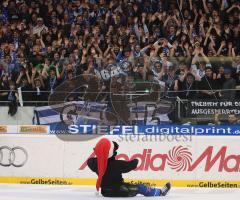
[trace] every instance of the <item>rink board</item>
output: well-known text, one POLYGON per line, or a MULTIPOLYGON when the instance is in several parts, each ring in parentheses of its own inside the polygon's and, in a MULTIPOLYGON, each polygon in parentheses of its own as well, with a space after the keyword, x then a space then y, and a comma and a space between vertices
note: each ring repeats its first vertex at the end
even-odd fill
MULTIPOLYGON (((223 188, 227 187, 236 188, 240 188, 240 140, 239 136, 157 136, 151 136, 129 135, 127 136, 106 136, 110 139, 119 143, 120 147, 118 153, 117 159, 130 160, 136 158, 140 160, 139 164, 136 170, 124 175, 125 180, 136 183, 142 182, 154 185, 163 185, 166 181, 170 181, 175 187, 216 187, 223 188)), ((90 137, 76 136, 75 140, 60 139, 54 135, 15 135, 1 134, 0 139, 0 183, 40 184, 61 185, 94 185, 96 181, 96 175, 88 169, 86 162, 89 157, 94 156, 93 152, 93 148, 100 137, 90 137), (22 147, 19 149, 14 149, 14 147, 22 147), (22 149, 26 150, 23 153, 22 149)))

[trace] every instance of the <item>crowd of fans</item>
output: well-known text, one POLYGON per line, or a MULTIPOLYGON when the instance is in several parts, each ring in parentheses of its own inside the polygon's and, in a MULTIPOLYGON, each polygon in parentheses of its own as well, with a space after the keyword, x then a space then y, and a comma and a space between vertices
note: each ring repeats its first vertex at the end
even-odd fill
POLYGON ((142 81, 154 81, 158 83, 168 92, 168 96, 177 96, 183 99, 222 99, 233 100, 240 97, 240 4, 238 0, 123 0, 116 1, 109 0, 5 0, 0 6, 0 101, 7 101, 16 102, 19 96, 17 88, 21 88, 23 101, 47 101, 49 96, 58 85, 77 76, 87 74, 95 74, 111 65, 116 65, 126 61, 129 65, 127 75, 142 81))

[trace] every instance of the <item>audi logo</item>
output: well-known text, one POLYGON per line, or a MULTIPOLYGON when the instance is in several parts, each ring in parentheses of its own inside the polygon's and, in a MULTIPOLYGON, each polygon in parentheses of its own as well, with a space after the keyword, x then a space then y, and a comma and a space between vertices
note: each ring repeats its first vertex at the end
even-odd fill
POLYGON ((0 166, 9 167, 9 166, 20 167, 24 166, 28 159, 28 155, 27 151, 23 148, 18 146, 13 148, 6 146, 1 146, 0 149, 0 166))

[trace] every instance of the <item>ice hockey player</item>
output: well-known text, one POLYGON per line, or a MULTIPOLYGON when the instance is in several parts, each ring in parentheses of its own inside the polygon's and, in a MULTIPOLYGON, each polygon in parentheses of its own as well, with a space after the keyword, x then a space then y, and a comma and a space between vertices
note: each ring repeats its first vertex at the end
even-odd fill
POLYGON ((168 183, 161 189, 150 187, 143 184, 135 184, 125 183, 122 177, 122 173, 128 173, 136 168, 138 164, 138 160, 136 159, 130 161, 116 160, 115 157, 117 154, 117 150, 119 146, 116 142, 112 142, 106 138, 102 138, 95 146, 94 151, 96 158, 89 158, 87 162, 89 168, 98 175, 96 186, 97 192, 101 187, 101 194, 106 197, 133 197, 139 194, 146 196, 165 196, 169 191, 171 187, 171 183, 168 183))

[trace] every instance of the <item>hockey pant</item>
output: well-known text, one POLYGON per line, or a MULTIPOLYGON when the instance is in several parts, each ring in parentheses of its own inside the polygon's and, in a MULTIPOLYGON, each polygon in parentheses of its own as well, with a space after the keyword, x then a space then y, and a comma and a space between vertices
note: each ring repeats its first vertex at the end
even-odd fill
POLYGON ((108 197, 133 197, 137 195, 137 194, 141 194, 145 196, 160 196, 161 194, 161 190, 157 188, 155 188, 149 187, 143 184, 139 184, 137 185, 124 183, 118 188, 120 189, 110 189, 102 188, 101 192, 103 196, 108 197))

